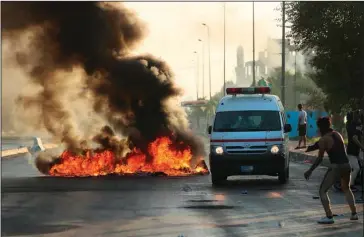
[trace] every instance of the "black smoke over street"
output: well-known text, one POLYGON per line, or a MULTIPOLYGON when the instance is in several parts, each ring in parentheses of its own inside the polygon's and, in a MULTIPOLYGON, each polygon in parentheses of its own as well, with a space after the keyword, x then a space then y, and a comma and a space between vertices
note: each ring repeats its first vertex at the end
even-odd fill
MULTIPOLYGON (((83 83, 77 95, 81 98, 91 94, 92 108, 93 112, 103 118, 111 126, 113 130, 129 138, 128 146, 133 145, 147 152, 147 145, 157 137, 163 135, 171 135, 178 145, 181 141, 191 147, 195 156, 203 155, 203 143, 189 132, 186 115, 182 109, 172 101, 182 93, 175 83, 173 74, 166 63, 150 55, 132 56, 131 52, 142 40, 145 35, 146 27, 131 11, 125 8, 119 3, 75 2, 1 2, 2 24, 2 38, 14 43, 14 56, 18 65, 27 72, 31 81, 42 88, 36 96, 21 95, 16 102, 25 109, 36 108, 38 116, 37 122, 43 126, 55 137, 61 140, 70 149, 78 149, 85 138, 80 137, 70 110, 71 102, 65 100, 73 84, 83 83), (29 33, 29 47, 24 48, 17 47, 17 39, 19 35, 29 33), (72 77, 72 73, 81 68, 81 80, 79 75, 72 77), (70 74, 71 76, 64 76, 64 72, 70 74)), ((106 124, 99 124, 100 129, 106 124)))

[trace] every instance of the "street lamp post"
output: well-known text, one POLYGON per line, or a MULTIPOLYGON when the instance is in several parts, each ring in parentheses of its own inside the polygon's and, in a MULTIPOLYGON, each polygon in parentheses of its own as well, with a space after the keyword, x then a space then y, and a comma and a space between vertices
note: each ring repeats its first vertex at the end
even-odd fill
POLYGON ((212 96, 211 93, 212 93, 211 90, 211 59, 210 42, 210 27, 205 23, 203 23, 201 24, 207 28, 208 40, 208 46, 209 62, 209 93, 210 101, 212 96))
POLYGON ((196 63, 196 100, 200 99, 199 98, 198 94, 199 92, 199 56, 197 51, 192 52, 195 54, 197 58, 196 63))
POLYGON ((226 72, 225 74, 226 66, 226 49, 225 51, 226 43, 226 3, 225 1, 223 6, 224 8, 224 21, 223 19, 224 25, 223 27, 224 31, 224 43, 223 48, 224 52, 223 52, 224 57, 223 62, 223 70, 224 74, 223 75, 224 82, 223 86, 224 84, 224 89, 223 93, 225 97, 226 93, 226 81, 225 76, 226 72))
POLYGON ((285 2, 282 2, 282 67, 281 90, 281 98, 283 106, 285 106, 285 42, 285 20, 285 2))
POLYGON ((294 104, 296 107, 297 103, 297 89, 296 91, 297 84, 297 80, 296 76, 297 72, 297 65, 296 67, 297 63, 297 52, 295 48, 294 54, 295 58, 294 65, 294 104))
POLYGON ((204 60, 205 62, 204 58, 205 60, 204 51, 204 43, 202 39, 198 39, 198 41, 200 41, 202 45, 202 98, 204 98, 205 80, 204 70, 205 72, 204 67, 204 60))
POLYGON ((252 8, 253 12, 253 86, 256 86, 256 80, 255 75, 256 75, 255 71, 256 73, 255 58, 255 15, 254 4, 254 0, 253 3, 253 10, 252 8))

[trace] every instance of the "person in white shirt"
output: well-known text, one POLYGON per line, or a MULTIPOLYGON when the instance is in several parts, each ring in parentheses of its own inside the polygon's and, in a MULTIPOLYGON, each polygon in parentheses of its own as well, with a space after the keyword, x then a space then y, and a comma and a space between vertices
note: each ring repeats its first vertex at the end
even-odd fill
POLYGON ((298 120, 298 124, 299 140, 298 145, 296 148, 296 149, 305 148, 306 146, 306 139, 307 121, 307 114, 305 110, 303 110, 303 108, 302 104, 298 104, 299 115, 298 120), (301 145, 302 141, 304 144, 304 146, 302 148, 301 145))

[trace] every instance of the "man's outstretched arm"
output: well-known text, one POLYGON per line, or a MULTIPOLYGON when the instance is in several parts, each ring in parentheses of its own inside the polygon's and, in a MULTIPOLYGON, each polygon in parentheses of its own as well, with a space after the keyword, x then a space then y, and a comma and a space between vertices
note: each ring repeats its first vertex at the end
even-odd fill
POLYGON ((318 141, 316 142, 312 145, 308 146, 305 152, 309 152, 314 151, 319 149, 319 142, 318 141))

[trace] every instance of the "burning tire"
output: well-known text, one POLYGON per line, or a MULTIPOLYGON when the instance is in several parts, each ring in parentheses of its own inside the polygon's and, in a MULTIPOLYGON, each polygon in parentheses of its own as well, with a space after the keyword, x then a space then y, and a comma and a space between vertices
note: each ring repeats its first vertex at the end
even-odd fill
POLYGON ((49 175, 49 173, 52 167, 61 161, 57 158, 59 157, 54 157, 51 155, 45 152, 41 152, 35 159, 35 165, 36 167, 42 174, 49 175))

